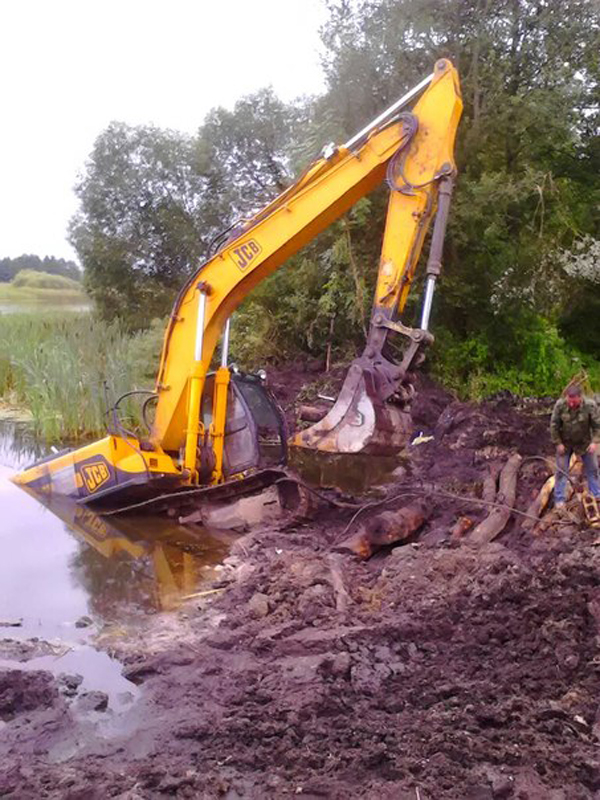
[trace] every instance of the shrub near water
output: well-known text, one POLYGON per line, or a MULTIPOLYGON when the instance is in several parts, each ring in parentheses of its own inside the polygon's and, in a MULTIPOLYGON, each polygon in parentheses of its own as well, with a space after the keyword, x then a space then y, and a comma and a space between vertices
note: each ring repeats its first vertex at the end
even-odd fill
POLYGON ((71 292, 83 292, 82 286, 79 282, 64 276, 52 274, 34 270, 26 269, 18 272, 15 276, 12 282, 12 286, 19 288, 65 290, 71 292))
MULTIPOLYGON (((99 321, 88 315, 69 315, 66 319, 54 314, 40 317, 25 314, 0 316, 0 398, 26 407, 32 412, 37 433, 50 443, 102 435, 106 429, 104 382, 108 383, 113 399, 130 389, 152 389, 154 375, 158 362, 163 325, 157 321, 146 333, 132 335, 125 332, 118 324, 99 321)), ((141 424, 139 402, 122 403, 122 421, 129 426, 141 424)))

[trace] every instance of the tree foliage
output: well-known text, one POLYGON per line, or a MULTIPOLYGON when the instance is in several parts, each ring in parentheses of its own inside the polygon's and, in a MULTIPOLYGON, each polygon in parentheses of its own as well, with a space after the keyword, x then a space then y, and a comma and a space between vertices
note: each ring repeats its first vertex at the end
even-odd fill
POLYGON ((36 255, 24 255, 14 258, 4 258, 0 259, 0 282, 10 282, 21 270, 31 270, 48 274, 62 276, 73 280, 80 281, 82 277, 81 271, 73 261, 52 257, 46 256, 42 258, 36 255))
POLYGON ((200 262, 211 228, 203 225, 206 209, 210 207, 210 185, 199 164, 195 139, 180 134, 151 127, 134 127, 113 123, 98 138, 76 190, 81 208, 71 223, 70 238, 85 268, 85 285, 104 318, 121 318, 135 325, 148 323, 153 315, 164 313, 175 293, 185 278, 200 262))
MULTIPOLYGON (((438 57, 450 57, 461 74, 464 108, 457 145, 459 177, 446 244, 443 277, 433 317, 439 340, 433 355, 439 374, 450 375, 449 365, 459 363, 462 384, 485 388, 481 375, 505 375, 507 384, 538 391, 599 352, 600 283, 596 279, 595 251, 600 234, 600 6, 586 0, 327 0, 328 17, 322 31, 327 89, 323 96, 284 105, 269 89, 241 99, 232 110, 213 109, 195 138, 169 132, 113 125, 98 140, 79 188, 82 210, 73 224, 73 240, 86 270, 86 283, 107 315, 126 316, 141 298, 145 309, 163 309, 185 276, 205 256, 216 233, 271 200, 328 140, 344 141, 430 71, 438 57)), ((292 259, 288 267, 262 284, 237 315, 235 345, 243 357, 280 357, 306 351, 320 356, 328 348, 340 357, 364 341, 385 213, 385 192, 377 191, 292 259)))

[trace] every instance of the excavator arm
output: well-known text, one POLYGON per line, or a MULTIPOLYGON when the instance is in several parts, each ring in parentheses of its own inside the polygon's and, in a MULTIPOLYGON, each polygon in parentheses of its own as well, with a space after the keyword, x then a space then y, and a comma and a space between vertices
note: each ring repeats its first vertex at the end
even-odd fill
POLYGON ((440 182, 447 192, 454 172, 453 143, 462 107, 457 74, 449 61, 441 60, 411 114, 400 113, 394 121, 371 126, 361 135, 317 161, 300 180, 257 215, 198 270, 177 299, 166 334, 156 386, 159 397, 151 441, 165 450, 176 451, 185 445, 187 469, 194 470, 197 437, 205 432, 199 429, 199 400, 220 332, 239 303, 259 283, 360 199, 383 181, 387 172, 392 185, 368 347, 380 350, 389 329, 376 320, 392 321, 404 307, 428 225, 437 205, 440 182))
POLYGON ((209 258, 186 283, 176 299, 165 335, 156 384, 156 410, 149 441, 141 443, 125 431, 114 431, 101 441, 21 473, 15 481, 31 488, 48 482, 65 486, 65 470, 73 467, 79 495, 83 500, 98 489, 106 491, 161 475, 176 478, 183 484, 219 484, 224 478, 224 445, 232 399, 227 354, 230 316, 253 288, 364 196, 387 179, 390 197, 370 328, 364 354, 352 364, 339 399, 326 418, 295 438, 295 445, 342 452, 397 450, 406 441, 411 369, 419 359, 422 346, 432 339, 427 329, 435 279, 439 273, 444 230, 455 167, 453 152, 455 135, 462 108, 458 76, 450 61, 441 59, 430 76, 342 147, 330 147, 294 184, 253 217, 234 229, 215 255, 209 258), (422 328, 411 330, 397 320, 408 296, 426 233, 434 215, 435 221, 428 267, 422 328), (401 365, 386 356, 387 337, 399 333, 407 337, 407 347, 401 365), (224 330, 220 367, 209 378, 209 370, 219 338, 224 330), (82 469, 105 461, 96 473, 82 469), (412 100, 416 101, 410 113, 405 109, 412 100), (60 472, 62 483, 52 477, 60 472))

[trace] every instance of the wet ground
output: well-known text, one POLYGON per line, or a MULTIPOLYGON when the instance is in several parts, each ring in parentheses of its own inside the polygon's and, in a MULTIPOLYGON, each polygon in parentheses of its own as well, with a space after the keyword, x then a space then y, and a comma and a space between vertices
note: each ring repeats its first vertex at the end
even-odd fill
POLYGON ((479 502, 487 470, 518 450, 523 456, 516 507, 525 509, 550 470, 538 457, 551 451, 547 431, 549 403, 522 404, 507 396, 478 407, 457 403, 432 386, 422 390, 416 426, 434 437, 409 448, 409 470, 394 473, 378 494, 386 509, 395 510, 414 497, 426 500, 428 520, 409 544, 386 549, 365 562, 335 550, 353 525, 354 510, 323 504, 312 519, 279 522, 245 535, 233 544, 211 594, 194 598, 170 614, 145 615, 133 626, 107 630, 101 645, 124 665, 123 677, 138 687, 137 700, 115 717, 113 705, 85 712, 43 671, 0 676, 0 796, 15 798, 285 798, 398 798, 402 800, 589 800, 600 796, 600 555, 594 531, 565 524, 534 538, 514 517, 497 541, 476 548, 449 535, 456 519, 467 514, 477 522, 487 514, 479 502))
POLYGON ((228 552, 229 540, 218 539, 199 528, 184 528, 171 521, 135 515, 123 521, 105 520, 74 504, 64 504, 58 509, 48 509, 9 481, 12 473, 44 454, 29 435, 26 424, 4 422, 0 424, 0 506, 2 513, 0 532, 0 669, 47 670, 54 675, 75 674, 83 678, 78 692, 99 691, 107 693, 113 710, 125 706, 138 692, 136 686, 122 676, 122 665, 96 646, 96 638, 125 625, 135 626, 144 616, 176 608, 186 596, 202 589, 218 576, 216 569, 228 552))

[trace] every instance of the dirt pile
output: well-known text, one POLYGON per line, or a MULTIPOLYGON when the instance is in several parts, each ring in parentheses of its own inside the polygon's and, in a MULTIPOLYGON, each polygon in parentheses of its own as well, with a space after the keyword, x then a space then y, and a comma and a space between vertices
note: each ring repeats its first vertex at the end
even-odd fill
POLYGON ((382 551, 366 562, 334 550, 360 518, 353 510, 324 505, 315 519, 246 534, 235 545, 216 586, 224 591, 201 599, 170 619, 167 636, 164 620, 155 619, 137 639, 112 641, 111 648, 122 656, 127 677, 143 687, 142 697, 124 717, 108 739, 94 731, 65 755, 65 734, 78 724, 74 705, 55 719, 53 731, 42 734, 40 711, 13 721, 0 733, 0 797, 241 798, 397 798, 415 800, 573 800, 600 797, 600 649, 600 551, 594 547, 595 533, 558 525, 541 538, 530 535, 514 515, 497 541, 475 548, 449 535, 458 518, 468 515, 479 522, 488 512, 479 502, 486 475, 517 449, 522 457, 516 507, 525 509, 549 470, 537 457, 548 449, 546 407, 521 408, 510 397, 476 408, 451 402, 433 389, 418 430, 435 437, 413 448, 406 475, 385 487, 385 496, 361 513, 394 509, 416 499, 427 504, 429 518, 413 542, 382 551))
POLYGON ((52 707, 58 699, 58 691, 52 675, 45 671, 34 671, 28 672, 17 669, 13 670, 0 670, 0 719, 4 722, 9 721, 19 714, 39 709, 52 707))

